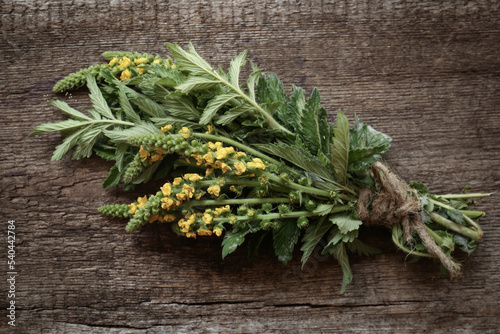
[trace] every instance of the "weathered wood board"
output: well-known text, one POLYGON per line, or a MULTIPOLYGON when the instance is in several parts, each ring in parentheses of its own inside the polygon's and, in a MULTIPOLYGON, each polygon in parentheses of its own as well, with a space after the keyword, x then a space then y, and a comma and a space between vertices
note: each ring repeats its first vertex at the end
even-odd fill
POLYGON ((243 48, 265 70, 276 72, 285 83, 303 86, 308 92, 317 86, 331 118, 339 108, 352 120, 357 113, 364 121, 395 138, 386 160, 405 180, 426 182, 434 193, 456 192, 468 184, 475 191, 493 192, 500 190, 500 2, 496 1, 474 1, 444 2, 358 0, 354 1, 220 1, 4 1, 0 1, 0 100, 1 226, 0 251, 2 262, 1 332, 36 333, 485 333, 500 333, 500 235, 498 195, 480 201, 478 208, 489 213, 482 221, 485 235, 481 246, 464 264, 463 278, 454 280, 439 276, 439 266, 429 261, 407 264, 403 253, 394 251, 388 231, 376 229, 362 231, 383 249, 383 254, 370 258, 352 257, 353 281, 345 294, 340 295, 341 269, 332 261, 316 254, 305 270, 301 272, 299 255, 285 268, 264 251, 259 259, 248 263, 244 247, 222 262, 219 239, 186 240, 175 236, 166 226, 152 225, 138 234, 126 234, 123 222, 100 216, 95 209, 104 203, 126 202, 152 187, 143 187, 131 194, 100 187, 111 164, 94 157, 83 161, 49 161, 53 149, 62 139, 55 134, 26 137, 38 123, 64 119, 46 100, 58 97, 83 110, 90 105, 85 91, 74 93, 72 97, 56 96, 50 91, 54 83, 65 75, 99 61, 102 50, 123 50, 167 54, 164 42, 192 43, 213 64, 225 64, 243 48), (16 328, 7 325, 7 220, 16 220, 16 328))

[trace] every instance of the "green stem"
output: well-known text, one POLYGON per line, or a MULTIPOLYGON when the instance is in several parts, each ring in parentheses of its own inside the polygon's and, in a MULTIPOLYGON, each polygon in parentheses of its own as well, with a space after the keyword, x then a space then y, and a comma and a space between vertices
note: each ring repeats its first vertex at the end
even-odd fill
POLYGON ((290 203, 290 198, 277 198, 240 198, 236 199, 206 200, 188 201, 183 203, 182 206, 186 206, 190 207, 197 206, 206 206, 239 205, 251 205, 255 204, 276 203, 290 203))
POLYGON ((486 197, 491 196, 491 193, 466 193, 462 194, 454 194, 436 195, 442 198, 449 199, 466 199, 473 198, 486 197))
POLYGON ((483 211, 479 211, 467 210, 459 210, 461 213, 467 216, 472 219, 477 219, 485 216, 487 214, 483 211))
POLYGON ((265 174, 268 179, 286 187, 293 189, 299 190, 305 193, 313 194, 325 197, 330 198, 330 192, 316 188, 301 185, 290 181, 286 181, 274 174, 270 173, 265 173, 265 174))
POLYGON ((280 162, 252 148, 237 141, 230 139, 226 137, 222 137, 214 135, 201 133, 192 133, 192 136, 205 139, 224 142, 231 145, 236 147, 253 155, 260 158, 272 163, 276 165, 280 165, 280 162))
MULTIPOLYGON (((466 215, 462 213, 462 215, 467 222, 476 229, 477 233, 479 237, 477 240, 481 239, 483 234, 481 227, 474 221, 469 217, 466 215)), ((449 210, 456 210, 456 209, 446 204, 435 200, 431 198, 429 198, 429 202, 430 201, 436 205, 437 205, 449 210)))
MULTIPOLYGON (((312 211, 300 211, 285 213, 278 213, 262 214, 251 216, 236 216, 237 220, 245 220, 249 221, 254 220, 266 220, 294 218, 306 217, 310 217, 324 215, 324 212, 321 210, 316 210, 312 211)), ((335 213, 349 211, 351 207, 346 205, 344 206, 340 206, 334 207, 330 213, 335 213)), ((229 222, 231 218, 221 217, 212 219, 216 222, 229 222)))
POLYGON ((426 253, 424 253, 412 250, 403 245, 400 241, 396 234, 396 228, 398 228, 397 224, 393 226, 392 237, 393 241, 396 245, 399 248, 409 254, 419 256, 421 257, 436 258, 430 254, 426 253))
POLYGON ((429 214, 432 221, 448 229, 470 238, 476 241, 479 241, 483 235, 479 231, 475 231, 468 228, 464 226, 458 224, 446 218, 445 218, 438 214, 431 211, 429 214))

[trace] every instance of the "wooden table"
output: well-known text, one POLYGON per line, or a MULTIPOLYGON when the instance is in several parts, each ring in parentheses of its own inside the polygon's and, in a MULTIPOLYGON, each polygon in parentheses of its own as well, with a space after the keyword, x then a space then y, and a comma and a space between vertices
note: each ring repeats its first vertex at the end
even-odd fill
POLYGON ((409 265, 406 255, 392 247, 389 231, 382 229, 363 230, 364 235, 376 240, 383 253, 371 258, 351 256, 354 279, 345 294, 340 295, 341 271, 335 261, 315 255, 302 273, 298 251, 293 261, 285 268, 265 249, 257 260, 248 262, 245 247, 221 261, 220 240, 207 238, 194 241, 176 237, 166 226, 152 224, 140 233, 126 234, 123 221, 102 217, 95 209, 105 203, 126 202, 151 188, 142 187, 129 194, 116 189, 103 190, 101 185, 111 164, 100 159, 49 161, 54 147, 62 141, 58 134, 26 137, 38 123, 64 119, 46 100, 60 97, 81 111, 90 106, 86 91, 58 97, 50 90, 57 80, 74 71, 101 61, 101 51, 120 50, 167 54, 163 42, 193 43, 201 55, 214 64, 227 65, 230 59, 245 48, 262 69, 276 72, 289 88, 295 83, 309 91, 318 86, 331 119, 340 108, 353 120, 355 114, 373 126, 395 138, 386 160, 405 180, 426 182, 434 193, 456 192, 469 184, 473 191, 497 192, 500 185, 500 7, 499 1, 471 1, 454 5, 416 1, 232 1, 50 1, 0 1, 1 23, 0 52, 1 157, 2 267, 2 313, 0 329, 21 333, 462 333, 498 333, 500 329, 500 239, 498 195, 481 200, 477 207, 489 213, 482 221, 484 240, 475 253, 463 263, 463 278, 454 280, 439 276, 439 265, 428 260, 409 265), (7 220, 16 220, 16 328, 7 325, 7 220))

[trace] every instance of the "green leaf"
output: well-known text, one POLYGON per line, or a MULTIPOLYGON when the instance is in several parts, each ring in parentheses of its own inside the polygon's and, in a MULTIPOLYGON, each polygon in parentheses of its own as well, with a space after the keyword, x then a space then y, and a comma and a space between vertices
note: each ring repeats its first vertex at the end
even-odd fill
POLYGON ((68 131, 77 129, 82 127, 91 125, 91 122, 84 122, 76 120, 66 120, 61 122, 53 123, 46 123, 38 125, 30 135, 30 136, 46 132, 61 131, 68 131))
POLYGON ((145 135, 150 134, 159 134, 160 130, 153 124, 149 122, 143 121, 134 126, 126 129, 121 129, 105 130, 104 133, 112 142, 117 143, 122 143, 127 141, 129 137, 145 135))
POLYGON ((252 109, 247 105, 243 104, 228 110, 224 114, 224 115, 219 116, 215 122, 217 124, 223 125, 224 126, 230 123, 239 117, 247 113, 252 111, 252 109))
POLYGON ((282 220, 278 228, 273 230, 273 242, 275 253, 278 257, 279 261, 286 265, 292 258, 294 248, 298 240, 300 233, 300 229, 296 224, 295 220, 282 220))
POLYGON ((61 144, 57 145, 53 153, 51 160, 53 161, 62 159, 67 153, 67 152, 77 144, 79 137, 82 133, 88 129, 86 128, 82 128, 64 139, 64 140, 61 144))
POLYGON ((186 94, 193 90, 206 90, 211 89, 220 84, 220 80, 206 78, 204 77, 191 76, 185 81, 174 88, 184 94, 186 94))
POLYGON ((331 152, 332 162, 336 175, 337 180, 340 184, 345 185, 347 184, 347 172, 349 157, 349 123, 345 115, 340 111, 338 111, 337 116, 336 128, 334 130, 334 135, 332 153, 331 152))
POLYGON ((367 169, 373 163, 380 159, 381 156, 389 149, 392 139, 391 137, 376 130, 371 127, 366 125, 356 116, 354 125, 350 131, 350 144, 349 163, 351 170, 355 171, 356 170, 367 169))
POLYGON ((317 206, 317 208, 313 211, 318 214, 316 215, 323 216, 329 214, 335 206, 334 204, 321 204, 317 206))
MULTIPOLYGON (((322 138, 322 134, 320 128, 319 112, 320 110, 320 97, 318 89, 314 88, 312 93, 306 104, 304 105, 304 109, 300 116, 300 134, 302 137, 304 142, 307 143, 308 148, 313 154, 317 155, 317 151, 321 151, 322 144, 327 138, 322 138)), ((326 117, 326 113, 323 113, 323 116, 326 117)))
POLYGON ((237 247, 244 243, 245 237, 249 232, 248 230, 240 230, 236 232, 230 231, 226 231, 222 244, 223 249, 222 250, 222 257, 223 259, 229 254, 233 252, 237 249, 237 247))
POLYGON ((102 133, 107 124, 102 125, 100 124, 94 126, 91 128, 87 128, 86 131, 81 134, 79 138, 73 154, 71 159, 77 160, 83 158, 87 158, 91 156, 94 145, 97 141, 102 133))
POLYGON ((316 246, 322 238, 328 231, 333 225, 327 220, 323 218, 319 220, 319 221, 315 223, 310 225, 306 230, 304 235, 302 239, 303 244, 300 250, 303 251, 302 260, 301 258, 302 266, 302 270, 305 264, 312 253, 316 246))
POLYGON ((209 124, 212 120, 212 119, 220 108, 221 108, 232 99, 237 97, 240 95, 232 93, 222 94, 218 95, 208 102, 208 103, 200 119, 200 124, 209 124))
POLYGON ((364 243, 358 239, 356 239, 351 242, 348 242, 345 244, 348 250, 359 255, 369 256, 376 255, 381 253, 381 250, 375 247, 368 245, 364 243))
POLYGON ((351 283, 353 276, 350 267, 348 257, 344 243, 341 243, 335 247, 331 253, 331 254, 337 261, 341 267, 343 274, 343 280, 342 284, 341 293, 342 295, 346 290, 347 286, 351 283))
POLYGON ((122 85, 120 85, 118 93, 119 101, 121 107, 125 114, 128 119, 134 123, 139 123, 141 120, 140 116, 136 113, 131 104, 128 98, 122 85))
POLYGON ((213 71, 212 67, 204 60, 198 55, 191 43, 189 45, 189 51, 184 51, 179 45, 171 43, 165 43, 165 44, 175 59, 176 64, 180 70, 190 72, 195 75, 199 75, 206 74, 213 71))
POLYGON ((187 96, 178 96, 176 97, 168 98, 164 101, 163 105, 167 111, 168 114, 175 117, 187 120, 198 121, 200 118, 200 114, 193 103, 192 99, 187 96))
POLYGON ((330 220, 333 224, 337 225, 341 233, 346 234, 350 232, 358 229, 362 225, 362 221, 355 219, 351 218, 350 215, 346 214, 341 214, 337 215, 333 215, 329 217, 330 220))
POLYGON ((92 75, 88 74, 86 75, 87 85, 90 92, 89 97, 96 111, 103 116, 109 119, 115 119, 115 118, 112 112, 97 85, 95 77, 92 75))
MULTIPOLYGON (((261 72, 259 69, 255 69, 250 75, 246 83, 248 90, 248 94, 251 100, 255 102, 256 102, 255 90, 255 86, 258 82, 261 72)), ((252 65, 254 66, 253 62, 252 65)))
POLYGON ((118 168, 115 164, 114 166, 112 166, 108 175, 108 176, 103 183, 103 188, 109 188, 118 184, 123 174, 123 170, 121 173, 118 168))
POLYGON ((332 182, 336 182, 334 178, 330 171, 326 168, 318 161, 310 157, 305 156, 299 149, 294 146, 292 146, 281 143, 282 144, 255 144, 254 146, 258 149, 262 151, 279 157, 299 167, 305 171, 315 174, 319 177, 332 182))
POLYGON ((239 76, 241 69, 245 66, 246 62, 247 51, 243 51, 230 62, 230 67, 228 73, 228 78, 229 83, 235 87, 239 87, 239 76))
POLYGON ((51 100, 49 103, 60 110, 65 114, 69 116, 73 119, 78 120, 89 121, 92 119, 79 111, 74 109, 71 107, 65 102, 58 100, 51 100))
POLYGON ((116 156, 113 152, 99 147, 95 147, 93 150, 96 154, 98 156, 108 161, 114 161, 116 160, 116 156))

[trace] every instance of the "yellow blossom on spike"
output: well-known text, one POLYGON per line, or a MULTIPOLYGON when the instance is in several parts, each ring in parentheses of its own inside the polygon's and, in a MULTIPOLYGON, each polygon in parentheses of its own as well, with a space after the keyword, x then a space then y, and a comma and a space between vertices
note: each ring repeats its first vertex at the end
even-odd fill
POLYGON ((230 206, 228 205, 221 207, 215 209, 216 214, 219 215, 225 212, 229 212, 230 210, 230 206))
POLYGON ((124 57, 119 61, 118 66, 124 68, 128 67, 131 63, 131 61, 128 57, 124 57))
POLYGON ((158 221, 163 221, 163 217, 159 216, 161 215, 155 214, 153 215, 151 215, 149 221, 149 223, 153 223, 155 221, 160 220, 158 221))
POLYGON ((115 65, 116 64, 118 60, 117 57, 113 57, 113 60, 112 58, 108 65, 111 66, 115 65))
POLYGON ((208 145, 211 150, 216 150, 222 147, 222 142, 218 142, 214 143, 213 142, 209 142, 208 145))
POLYGON ((146 195, 142 197, 139 197, 137 200, 138 204, 137 207, 140 208, 144 206, 146 204, 147 200, 147 196, 146 195))
POLYGON ((184 193, 180 192, 182 193, 177 193, 176 196, 177 199, 181 201, 187 200, 188 199, 188 195, 184 193))
POLYGON ((179 185, 182 181, 182 178, 180 177, 174 178, 174 181, 171 183, 175 186, 179 185))
POLYGON ((203 164, 203 156, 199 154, 192 154, 191 157, 193 157, 196 161, 196 163, 199 167, 199 165, 203 164))
POLYGON ((168 150, 164 149, 161 147, 156 147, 155 149, 158 154, 160 154, 164 155, 168 153, 168 150))
POLYGON ((168 222, 172 222, 176 220, 177 219, 175 215, 166 215, 163 217, 164 221, 168 222))
POLYGON ((137 68, 138 73, 139 75, 143 75, 145 71, 145 69, 143 68, 137 68))
POLYGON ((237 191, 235 186, 233 185, 230 186, 230 191, 235 192, 237 191))
POLYGON ((204 197, 205 193, 206 192, 202 192, 200 193, 195 195, 195 199, 198 200, 200 200, 203 195, 204 197))
POLYGON ((210 213, 205 212, 202 219, 207 225, 211 224, 211 223, 213 219, 212 215, 208 214, 210 213))
POLYGON ((147 62, 147 58, 143 57, 139 57, 141 58, 137 58, 133 61, 137 64, 142 64, 147 62))
POLYGON ((222 230, 221 228, 215 228, 213 229, 213 233, 214 233, 218 236, 216 237, 220 237, 221 236, 223 231, 222 230))
POLYGON ((173 127, 171 124, 168 124, 163 127, 161 127, 160 132, 162 133, 170 131, 173 127))
POLYGON ((198 235, 203 236, 210 236, 212 235, 212 231, 207 229, 199 229, 197 232, 198 235))
POLYGON ((179 132, 183 138, 188 139, 190 136, 190 132, 189 128, 185 127, 182 127, 180 131, 179 132))
POLYGON ((206 176, 210 175, 213 171, 213 168, 208 168, 206 171, 206 176))
POLYGON ((150 161, 151 162, 155 162, 163 159, 162 155, 158 154, 155 154, 151 156, 150 161))
POLYGON ((196 233, 191 232, 187 232, 186 235, 187 238, 192 238, 196 239, 196 233))
POLYGON ((184 175, 184 179, 187 180, 194 182, 204 179, 199 174, 195 173, 188 173, 184 175))
POLYGON ((176 69, 176 65, 174 64, 172 64, 171 67, 172 69, 176 69))
POLYGON ((229 219, 232 223, 236 222, 237 218, 236 216, 232 215, 229 219))
POLYGON ((206 134, 210 134, 212 132, 213 128, 211 125, 208 125, 207 127, 208 131, 206 131, 206 134))
POLYGON ((127 206, 130 208, 129 213, 130 214, 132 215, 136 213, 138 208, 137 209, 137 205, 134 203, 132 203, 127 206))
POLYGON ((187 184, 184 184, 183 186, 182 193, 186 194, 188 199, 192 198, 194 194, 195 189, 187 184))
POLYGON ((162 208, 166 210, 169 210, 174 204, 174 203, 173 199, 166 197, 161 199, 162 204, 162 208))
POLYGON ((222 163, 221 166, 222 172, 225 173, 230 170, 231 170, 231 167, 225 163, 222 163))
POLYGON ((127 69, 125 70, 121 73, 120 80, 122 81, 126 81, 130 79, 131 77, 131 72, 127 69))
POLYGON ((203 156, 203 158, 206 162, 206 163, 210 165, 211 164, 214 162, 212 153, 210 152, 209 152, 203 156))
POLYGON ((157 65, 161 63, 161 60, 157 59, 155 60, 154 60, 152 64, 155 65, 157 65))
POLYGON ((265 166, 261 159, 257 158, 254 158, 252 162, 248 162, 247 164, 249 167, 253 167, 253 168, 265 170, 265 166))
POLYGON ((208 193, 214 195, 218 197, 220 195, 221 187, 218 185, 212 185, 214 186, 210 186, 207 190, 208 193))
POLYGON ((247 169, 245 163, 240 161, 238 161, 234 163, 234 167, 236 168, 236 175, 242 175, 247 169))
POLYGON ((236 158, 245 157, 247 156, 245 152, 236 152, 235 156, 236 158))
POLYGON ((165 183, 160 189, 162 192, 164 196, 170 196, 171 194, 171 189, 172 191, 171 184, 169 183, 165 183))

